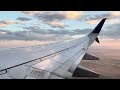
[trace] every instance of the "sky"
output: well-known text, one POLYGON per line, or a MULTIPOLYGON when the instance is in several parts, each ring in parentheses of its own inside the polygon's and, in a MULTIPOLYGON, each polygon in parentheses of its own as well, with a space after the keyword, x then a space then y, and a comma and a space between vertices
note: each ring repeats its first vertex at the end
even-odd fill
MULTIPOLYGON (((108 18, 105 23, 99 36, 101 43, 102 43, 101 46, 103 46, 108 47, 106 46, 113 47, 118 47, 119 49, 120 41, 120 29, 119 31, 120 25, 120 12, 118 11, 0 11, 0 48, 12 47, 34 45, 49 43, 53 42, 57 42, 61 41, 74 39, 89 34, 101 20, 101 19, 106 18, 108 18), (114 41, 114 45, 113 43, 114 41)), ((98 46, 99 45, 95 43, 94 46, 98 46)))

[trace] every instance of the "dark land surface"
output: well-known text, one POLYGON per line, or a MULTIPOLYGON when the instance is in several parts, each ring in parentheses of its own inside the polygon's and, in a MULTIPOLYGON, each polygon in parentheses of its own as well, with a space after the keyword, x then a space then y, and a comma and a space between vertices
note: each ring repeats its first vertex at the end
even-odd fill
POLYGON ((95 76, 95 78, 91 77, 92 78, 88 77, 80 77, 76 79, 120 79, 120 49, 110 49, 106 48, 108 49, 103 48, 105 49, 90 47, 88 51, 89 54, 96 56, 100 58, 100 60, 82 60, 80 64, 85 67, 90 69, 100 74, 100 77, 96 78, 95 76))

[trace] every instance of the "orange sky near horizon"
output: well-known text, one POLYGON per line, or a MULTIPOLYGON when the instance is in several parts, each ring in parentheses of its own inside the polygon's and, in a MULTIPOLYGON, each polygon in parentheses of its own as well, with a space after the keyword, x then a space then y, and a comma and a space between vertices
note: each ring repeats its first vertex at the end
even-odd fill
POLYGON ((99 48, 110 49, 120 49, 120 39, 99 39, 100 43, 100 44, 96 42, 95 41, 92 45, 92 47, 96 48, 95 47, 99 49, 99 48))

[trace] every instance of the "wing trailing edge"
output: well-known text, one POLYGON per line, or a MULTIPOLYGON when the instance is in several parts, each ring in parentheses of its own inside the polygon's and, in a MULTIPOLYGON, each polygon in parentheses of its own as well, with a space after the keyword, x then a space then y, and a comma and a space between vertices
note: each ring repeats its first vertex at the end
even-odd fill
POLYGON ((87 68, 80 65, 76 68, 76 69, 74 73, 73 72, 73 77, 99 77, 99 73, 96 72, 87 68))
POLYGON ((86 53, 83 58, 82 60, 98 60, 101 59, 97 57, 90 54, 86 53))

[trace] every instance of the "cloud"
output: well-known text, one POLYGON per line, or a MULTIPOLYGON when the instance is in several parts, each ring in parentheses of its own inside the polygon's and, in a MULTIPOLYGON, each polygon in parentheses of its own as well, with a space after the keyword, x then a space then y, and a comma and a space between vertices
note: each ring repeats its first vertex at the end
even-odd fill
MULTIPOLYGON (((99 37, 100 35, 102 39, 103 38, 116 39, 120 39, 120 19, 116 18, 110 18, 112 19, 107 19, 105 23, 105 25, 106 27, 102 29, 99 35, 99 37)), ((91 24, 96 24, 96 25, 101 21, 99 20, 90 20, 92 21, 87 21, 91 24)), ((103 27, 104 27, 104 26, 103 25, 103 27)))
POLYGON ((93 24, 93 25, 98 23, 100 21, 96 20, 89 20, 87 21, 89 24, 93 24))
POLYGON ((21 11, 26 14, 31 15, 39 20, 40 20, 49 25, 53 27, 62 28, 63 28, 68 25, 65 25, 65 22, 64 25, 63 25, 62 21, 65 20, 76 20, 82 16, 83 14, 83 12, 81 11, 34 11, 36 12, 32 11, 21 11))
POLYGON ((46 13, 48 12, 41 14, 42 13, 38 14, 35 14, 35 17, 40 20, 47 21, 62 20, 66 18, 63 14, 53 13, 46 13))
POLYGON ((0 35, 1 35, 10 34, 8 35, 12 34, 12 32, 8 30, 6 30, 0 29, 0 35))
POLYGON ((101 21, 99 20, 103 20, 101 19, 111 17, 110 13, 105 13, 107 14, 96 15, 90 16, 92 15, 87 15, 83 18, 82 19, 86 21, 88 22, 86 23, 92 24, 93 24, 93 25, 98 23, 99 22, 101 21))
POLYGON ((66 26, 63 22, 51 21, 52 22, 48 22, 48 26, 49 25, 56 28, 65 28, 66 26))
MULTIPOLYGON (((42 29, 39 25, 33 26, 29 26, 27 27, 25 26, 21 28, 26 29, 25 31, 18 31, 12 32, 8 30, 1 30, 0 28, 0 40, 37 40, 44 41, 64 39, 69 39, 73 36, 78 35, 82 35, 89 34, 92 30, 93 28, 84 29, 66 30, 65 27, 67 27, 63 20, 70 19, 75 20, 80 18, 83 13, 78 11, 67 11, 61 12, 63 11, 57 12, 44 11, 38 12, 39 11, 34 12, 34 11, 27 12, 24 11, 22 12, 31 15, 32 15, 39 20, 45 21, 44 22, 52 27, 59 28, 59 30, 49 29, 42 29)), ((99 15, 89 16, 89 15, 84 18, 81 19, 83 19, 89 23, 91 24, 95 24, 97 25, 101 19, 108 16, 109 17, 113 17, 107 20, 106 19, 106 24, 110 24, 108 28, 107 26, 104 30, 101 31, 100 36, 102 36, 106 38, 110 38, 119 39, 120 37, 120 32, 119 27, 120 29, 120 23, 118 18, 114 18, 113 16, 118 16, 118 14, 111 14, 111 12, 106 13, 108 14, 103 14, 99 15)), ((18 22, 12 21, 7 21, 3 20, 5 21, 0 21, 0 25, 3 26, 8 25, 15 24, 18 22)), ((18 18, 21 19, 21 17, 18 18)), ((22 19, 23 21, 23 16, 22 19)))
POLYGON ((81 17, 81 15, 85 14, 81 11, 66 11, 64 14, 67 19, 70 19, 75 20, 81 17))
POLYGON ((112 16, 111 15, 110 13, 105 13, 107 14, 95 15, 94 16, 86 15, 88 16, 84 19, 87 20, 99 20, 104 18, 108 18, 112 16))
POLYGON ((0 40, 22 40, 29 41, 33 40, 46 41, 54 41, 58 40, 59 42, 59 39, 65 40, 61 38, 64 38, 64 35, 51 34, 53 33, 49 34, 45 33, 46 34, 41 34, 40 32, 38 33, 31 31, 30 32, 26 31, 20 31, 12 32, 8 31, 0 30, 0 40))
POLYGON ((42 29, 38 26, 31 26, 29 27, 23 27, 23 29, 30 30, 30 32, 38 33, 43 34, 51 34, 64 35, 75 35, 86 34, 90 32, 92 30, 88 28, 89 29, 85 29, 79 30, 81 29, 69 30, 62 29, 56 30, 46 29, 42 29))
POLYGON ((97 22, 98 22, 104 18, 108 18, 106 22, 108 22, 105 24, 112 24, 119 23, 120 21, 120 17, 119 19, 120 13, 120 12, 112 11, 110 11, 104 14, 96 15, 91 16, 89 15, 88 14, 85 18, 84 16, 84 20, 88 22, 90 24, 97 24, 97 22))
POLYGON ((18 17, 17 20, 23 21, 27 21, 32 20, 26 17, 18 17))
POLYGON ((22 13, 34 16, 34 17, 38 17, 38 19, 44 18, 50 20, 56 19, 60 20, 67 19, 77 19, 82 15, 85 13, 82 11, 21 11, 22 13), (45 15, 45 16, 44 17, 44 15, 45 15))
POLYGON ((40 20, 41 20, 45 23, 51 26, 51 27, 60 28, 64 28, 68 25, 66 25, 62 22, 61 21, 65 19, 66 19, 65 15, 60 13, 54 13, 48 12, 50 13, 46 12, 44 13, 40 14, 42 13, 38 14, 35 14, 35 17, 40 20))
POLYGON ((41 20, 45 23, 51 26, 52 27, 63 28, 67 25, 63 25, 65 24, 60 21, 66 19, 66 18, 64 14, 60 12, 58 13, 54 11, 55 12, 45 11, 33 12, 35 11, 31 12, 22 12, 33 16, 39 20, 41 20))
POLYGON ((84 20, 99 20, 104 18, 113 19, 118 18, 120 15, 120 11, 110 11, 103 14, 95 15, 86 15, 84 18, 84 20))
POLYGON ((26 31, 22 31, 10 32, 10 34, 8 30, 8 33, 6 30, 5 32, 3 30, 0 30, 0 32, 2 32, 0 35, 0 40, 41 40, 39 41, 45 40, 43 41, 54 39, 54 37, 53 39, 54 35, 48 35, 46 34, 47 35, 43 34, 45 35, 38 33, 30 32, 32 33, 30 33, 26 31), (4 32, 5 33, 4 35, 3 32, 4 32))
POLYGON ((120 15, 120 11, 110 11, 111 16, 115 17, 119 17, 120 15))
MULTIPOLYGON (((49 29, 41 29, 40 26, 32 26, 28 27, 22 27, 27 30, 21 31, 17 31, 13 32, 8 30, 4 30, 0 29, 0 40, 21 40, 30 41, 34 40, 45 41, 52 41, 67 40, 72 39, 72 37, 79 35, 86 35, 90 33, 93 29, 94 28, 83 29, 79 30, 81 29, 69 30, 61 29, 57 30, 49 29)), ((101 31, 100 35, 99 36, 99 37, 104 38, 120 39, 120 29, 119 31, 120 25, 118 24, 114 24, 110 25, 101 31)))
MULTIPOLYGON (((27 30, 21 31, 15 31, 13 32, 9 30, 6 30, 0 29, 0 40, 24 40, 29 41, 34 40, 47 41, 51 41, 68 40, 72 38, 71 36, 77 35, 86 34, 90 31, 90 29, 86 30, 88 29, 82 30, 77 29, 75 30, 69 30, 61 29, 57 30, 47 29, 41 29, 40 26, 32 26, 28 27, 24 27, 22 28, 27 30)), ((58 23, 57 25, 59 25, 58 23)))
POLYGON ((41 12, 39 11, 20 11, 25 14, 32 15, 39 13, 41 12))
MULTIPOLYGON (((108 18, 105 22, 106 25, 119 24, 120 23, 120 19, 116 18, 108 18)), ((89 20, 86 22, 93 25, 97 25, 103 18, 102 19, 94 20, 89 20)))
POLYGON ((112 19, 107 19, 106 22, 106 24, 112 25, 113 24, 119 24, 120 23, 120 19, 116 18, 110 18, 112 19))
POLYGON ((14 24, 18 24, 19 23, 15 21, 5 20, 1 20, 0 23, 0 27, 6 27, 6 26, 14 24))
POLYGON ((103 39, 105 37, 115 39, 120 39, 120 22, 119 24, 115 24, 109 25, 110 26, 106 27, 105 31, 104 29, 102 33, 101 31, 101 35, 104 36, 103 39))
POLYGON ((106 13, 98 15, 87 15, 83 14, 86 12, 80 11, 21 11, 26 14, 31 15, 41 20, 49 21, 58 20, 60 21, 65 19, 69 19, 72 20, 70 19, 75 20, 83 20, 87 21, 94 20, 95 21, 96 20, 100 20, 104 18, 111 18, 109 19, 119 18, 120 14, 120 11, 107 11, 106 13))

